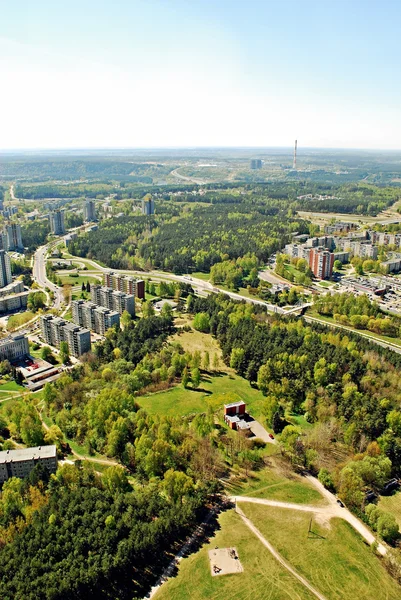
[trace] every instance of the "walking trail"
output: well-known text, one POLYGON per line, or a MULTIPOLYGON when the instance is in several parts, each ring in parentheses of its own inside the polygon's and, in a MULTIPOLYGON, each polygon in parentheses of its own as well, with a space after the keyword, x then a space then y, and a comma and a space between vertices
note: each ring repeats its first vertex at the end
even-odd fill
POLYGON ((247 518, 241 509, 237 507, 236 511, 250 530, 255 534, 262 543, 270 552, 277 561, 299 581, 305 587, 317 598, 320 600, 327 600, 325 596, 309 583, 309 581, 297 572, 266 539, 254 525, 251 520, 247 518))

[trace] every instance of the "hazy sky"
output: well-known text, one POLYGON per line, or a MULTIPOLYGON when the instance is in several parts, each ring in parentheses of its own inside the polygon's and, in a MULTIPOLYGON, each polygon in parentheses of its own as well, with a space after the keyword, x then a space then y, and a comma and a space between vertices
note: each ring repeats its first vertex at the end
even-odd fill
POLYGON ((401 0, 170 0, 51 0, 0 0, 0 148, 231 146, 290 146, 297 137, 301 146, 376 148, 401 148, 401 0))

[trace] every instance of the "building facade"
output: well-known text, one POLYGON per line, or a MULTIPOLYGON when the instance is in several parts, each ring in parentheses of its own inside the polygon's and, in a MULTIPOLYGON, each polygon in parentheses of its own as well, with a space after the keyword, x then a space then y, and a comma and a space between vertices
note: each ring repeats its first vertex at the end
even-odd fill
POLYGON ((142 200, 142 214, 145 215, 150 216, 148 215, 153 215, 154 213, 155 208, 154 201, 150 194, 147 194, 142 200))
POLYGON ((91 285, 91 301, 98 305, 116 311, 121 315, 126 310, 131 316, 135 316, 135 298, 133 294, 127 294, 124 292, 111 289, 113 288, 97 285, 91 285))
POLYGON ((67 342, 70 355, 78 357, 85 353, 90 351, 91 347, 90 330, 81 327, 77 324, 73 324, 65 321, 61 318, 50 315, 43 315, 41 318, 41 326, 42 336, 46 343, 55 347, 59 347, 62 341, 67 342))
POLYGON ((3 288, 8 285, 12 282, 11 265, 10 257, 4 250, 0 250, 0 288, 3 288))
POLYGON ((127 294, 132 295, 139 299, 145 299, 145 281, 136 279, 134 277, 121 275, 121 274, 110 271, 104 273, 104 280, 105 286, 113 289, 114 290, 123 292, 127 294))
POLYGON ((28 297, 30 293, 29 291, 25 291, 17 294, 5 296, 0 296, 0 313, 12 312, 17 310, 26 308, 28 301, 28 297))
POLYGON ((93 200, 89 199, 88 198, 85 202, 83 211, 84 213, 84 221, 87 222, 91 222, 96 221, 96 219, 95 204, 93 200))
POLYGON ((7 236, 7 240, 8 250, 19 250, 19 251, 23 250, 23 246, 21 232, 21 228, 20 224, 16 223, 10 223, 6 225, 5 231, 7 236))
POLYGON ((335 254, 324 248, 312 248, 309 255, 309 266, 314 276, 319 279, 328 279, 332 276, 334 261, 334 255, 335 254))
POLYGON ((71 302, 73 320, 75 324, 92 330, 100 335, 104 335, 108 329, 116 325, 120 327, 120 316, 118 312, 102 306, 99 306, 92 302, 86 302, 83 300, 77 300, 71 302))
POLYGON ((24 478, 28 476, 37 464, 41 464, 51 473, 55 473, 57 469, 57 453, 55 445, 49 445, 22 449, 1 451, 0 454, 0 484, 2 484, 10 478, 15 477, 24 478))
POLYGON ((65 223, 64 210, 57 209, 49 214, 50 225, 51 233, 55 235, 61 235, 65 234, 65 223))
POLYGON ((0 361, 9 360, 10 362, 18 360, 23 357, 29 354, 29 347, 28 340, 25 335, 19 334, 14 334, 0 340, 0 361))

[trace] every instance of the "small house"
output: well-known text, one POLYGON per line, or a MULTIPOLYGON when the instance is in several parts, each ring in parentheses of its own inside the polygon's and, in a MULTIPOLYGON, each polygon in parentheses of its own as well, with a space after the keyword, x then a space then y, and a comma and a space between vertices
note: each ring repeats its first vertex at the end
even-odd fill
POLYGON ((240 415, 244 416, 246 411, 246 404, 243 400, 236 402, 224 405, 224 415, 231 416, 240 415))

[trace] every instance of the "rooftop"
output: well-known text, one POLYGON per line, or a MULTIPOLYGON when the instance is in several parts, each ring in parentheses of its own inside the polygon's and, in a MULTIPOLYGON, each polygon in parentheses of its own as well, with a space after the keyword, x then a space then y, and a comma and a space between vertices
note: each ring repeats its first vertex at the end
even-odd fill
POLYGON ((42 446, 22 449, 2 451, 0 453, 0 464, 13 461, 14 462, 24 461, 34 459, 40 459, 56 457, 56 445, 48 445, 46 446, 42 446))
POLYGON ((225 408, 228 408, 240 406, 247 404, 245 402, 241 400, 236 402, 224 405, 225 408))

